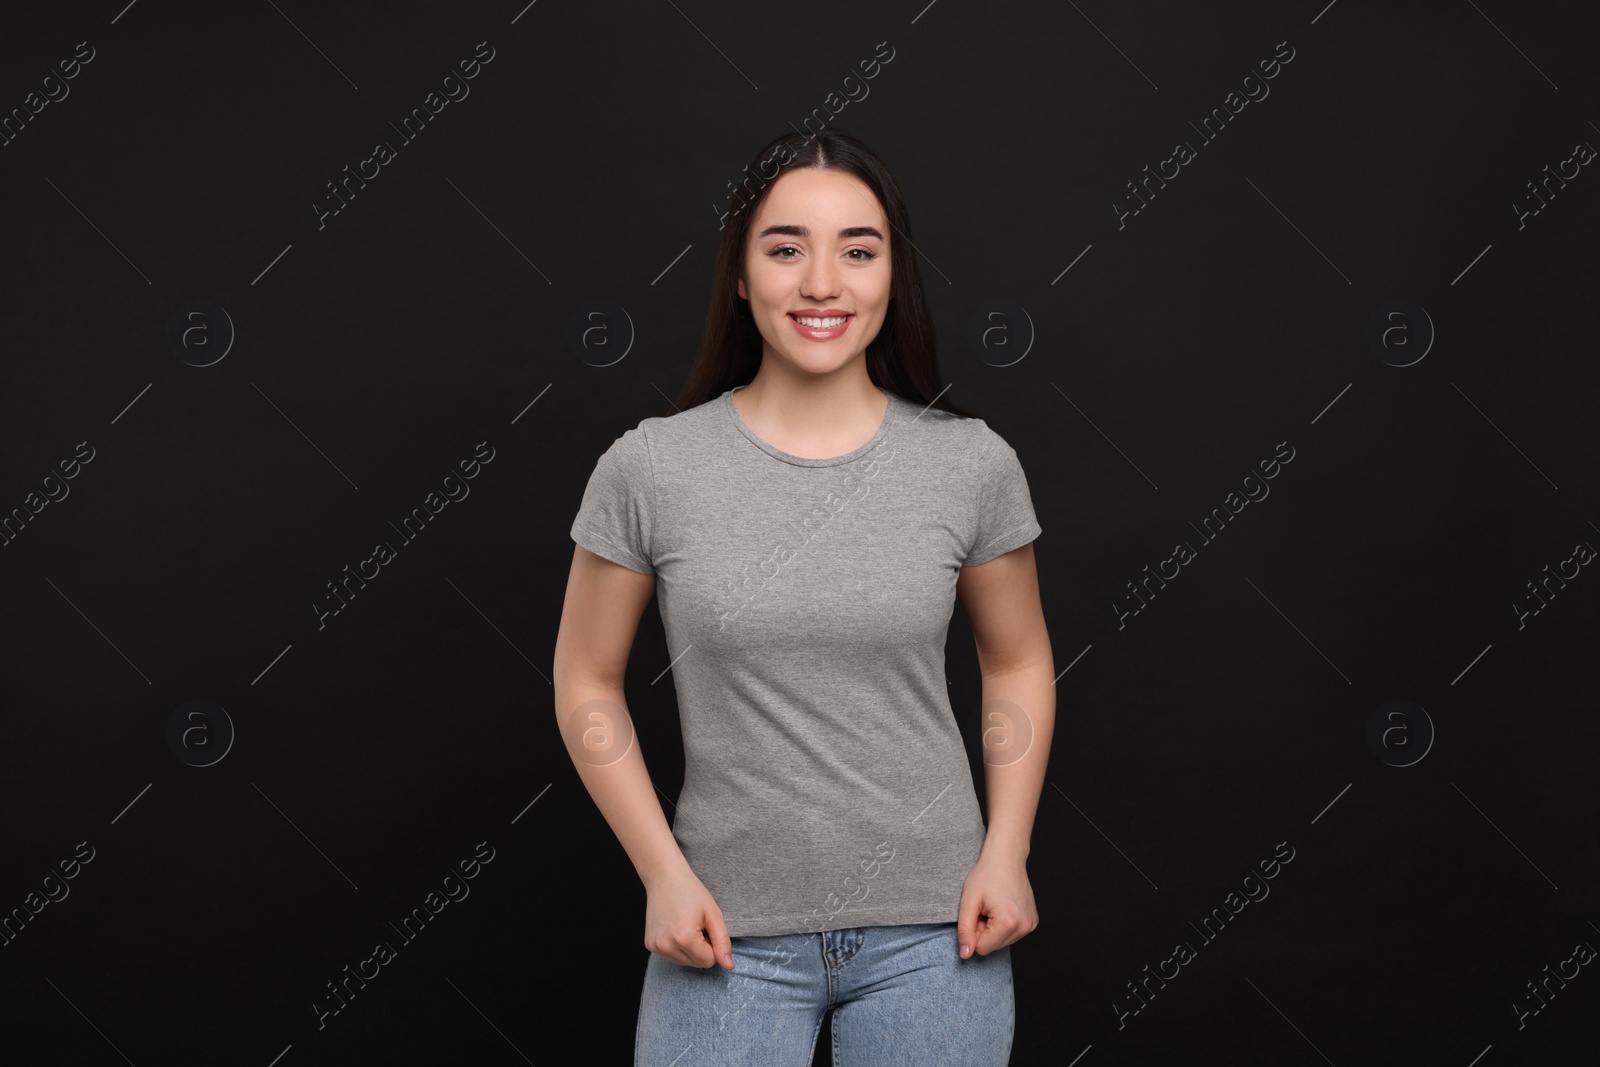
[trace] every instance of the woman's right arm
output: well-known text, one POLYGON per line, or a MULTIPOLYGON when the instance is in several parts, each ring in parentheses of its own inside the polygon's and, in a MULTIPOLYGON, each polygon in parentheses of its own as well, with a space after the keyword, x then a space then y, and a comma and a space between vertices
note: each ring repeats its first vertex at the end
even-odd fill
POLYGON ((554 655, 553 676, 557 722, 581 780, 636 868, 648 894, 645 947, 682 964, 708 968, 718 962, 732 970, 731 945, 719 907, 688 864, 670 829, 646 768, 624 695, 625 669, 641 617, 655 590, 655 575, 635 572, 575 545, 554 655))

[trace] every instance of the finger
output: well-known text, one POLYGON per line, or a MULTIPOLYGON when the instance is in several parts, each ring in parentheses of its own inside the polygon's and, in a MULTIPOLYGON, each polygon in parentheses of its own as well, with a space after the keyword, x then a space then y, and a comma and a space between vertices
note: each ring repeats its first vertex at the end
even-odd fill
POLYGON ((990 915, 981 925, 978 937, 978 951, 984 955, 997 951, 1017 939, 1017 932, 1020 928, 1020 921, 1013 918, 990 915))
POLYGON ((996 949, 996 936, 995 923, 993 917, 981 915, 976 925, 976 933, 973 945, 973 955, 986 955, 996 949))
POLYGON ((725 970, 734 970, 734 961, 731 949, 731 939, 722 916, 717 912, 708 912, 706 916, 706 931, 709 936, 709 944, 715 958, 714 962, 720 963, 725 970))
POLYGON ((679 943, 675 941, 658 949, 652 950, 655 954, 680 966, 691 966, 695 965, 690 953, 679 943))
POLYGON ((960 958, 965 959, 970 957, 976 949, 978 920, 981 909, 981 902, 977 894, 963 894, 958 913, 957 932, 960 958))
POLYGON ((703 931, 697 930, 693 935, 682 942, 684 954, 688 957, 691 965, 704 969, 714 965, 715 961, 712 952, 712 948, 703 931))

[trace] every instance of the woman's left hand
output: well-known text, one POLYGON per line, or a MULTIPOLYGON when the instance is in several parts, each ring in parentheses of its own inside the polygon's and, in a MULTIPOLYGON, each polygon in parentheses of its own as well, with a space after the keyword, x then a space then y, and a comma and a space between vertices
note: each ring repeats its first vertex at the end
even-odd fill
POLYGON ((966 878, 958 913, 958 938, 961 959, 969 958, 974 952, 985 955, 1015 942, 1038 927, 1038 915, 1033 893, 1022 858, 985 850, 966 878))

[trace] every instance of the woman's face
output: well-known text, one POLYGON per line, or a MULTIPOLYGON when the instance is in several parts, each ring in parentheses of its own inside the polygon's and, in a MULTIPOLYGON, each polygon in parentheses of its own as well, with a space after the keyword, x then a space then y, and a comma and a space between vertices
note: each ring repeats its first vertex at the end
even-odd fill
POLYGON ((777 356, 804 372, 823 376, 861 356, 884 322, 891 290, 889 226, 881 206, 865 182, 843 171, 809 168, 788 171, 772 185, 750 227, 737 294, 746 299, 763 339, 763 360, 777 356))

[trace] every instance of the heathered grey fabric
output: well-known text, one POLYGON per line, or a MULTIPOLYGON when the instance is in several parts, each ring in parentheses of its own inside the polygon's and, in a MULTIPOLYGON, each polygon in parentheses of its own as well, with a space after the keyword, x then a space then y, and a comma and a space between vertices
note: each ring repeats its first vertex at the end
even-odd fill
POLYGON ((956 921, 963 882, 980 853, 985 833, 971 770, 946 689, 944 650, 959 570, 1027 544, 1041 533, 1016 451, 980 419, 963 419, 890 394, 886 416, 875 436, 855 451, 829 459, 797 458, 767 444, 745 425, 730 397, 740 386, 686 412, 644 419, 610 445, 593 470, 570 533, 577 544, 632 570, 653 574, 677 696, 687 766, 671 827, 684 856, 722 909, 731 936, 773 935, 854 927, 956 921))

